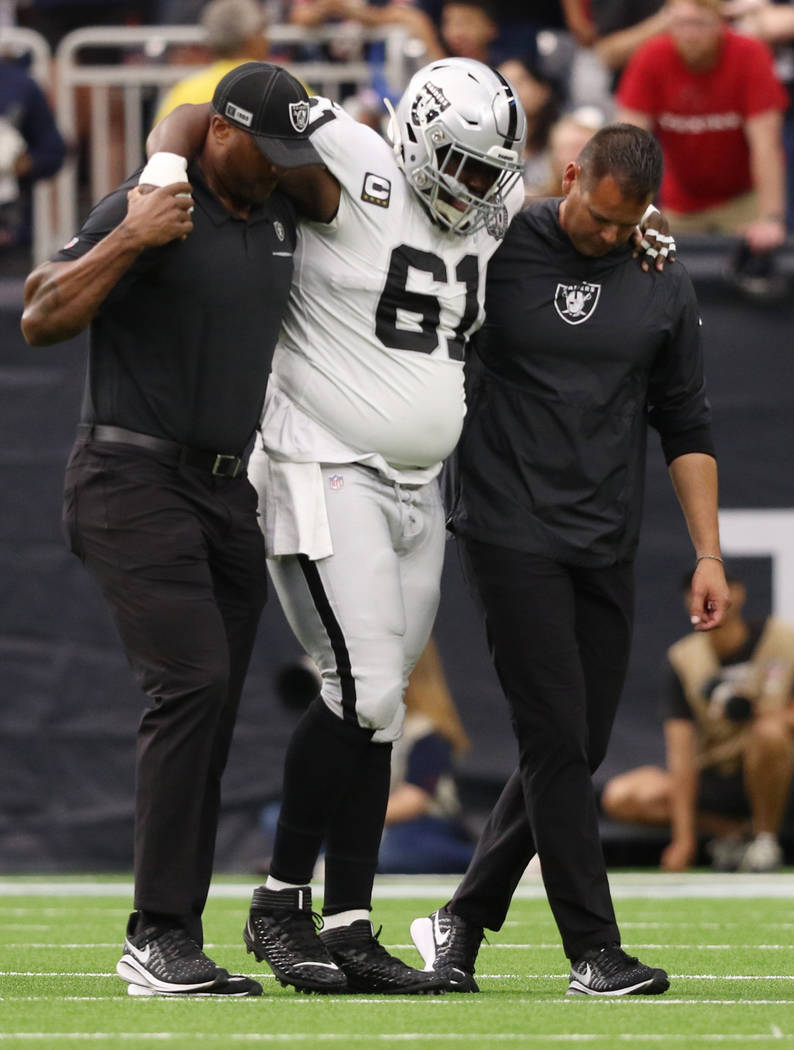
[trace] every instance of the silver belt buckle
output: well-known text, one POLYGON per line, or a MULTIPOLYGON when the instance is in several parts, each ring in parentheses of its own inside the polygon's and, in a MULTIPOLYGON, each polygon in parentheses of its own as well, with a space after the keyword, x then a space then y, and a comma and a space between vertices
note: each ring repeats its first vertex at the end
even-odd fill
POLYGON ((213 476, 229 477, 233 479, 238 477, 242 468, 242 458, 227 454, 217 454, 214 461, 211 472, 213 476))

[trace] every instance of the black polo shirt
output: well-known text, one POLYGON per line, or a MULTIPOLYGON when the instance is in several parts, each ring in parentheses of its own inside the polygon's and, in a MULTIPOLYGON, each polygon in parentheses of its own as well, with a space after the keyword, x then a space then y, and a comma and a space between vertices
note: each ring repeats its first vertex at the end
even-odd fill
POLYGON ((467 416, 458 452, 460 494, 450 522, 455 531, 478 540, 587 567, 607 566, 634 557, 641 527, 647 424, 659 431, 667 462, 690 451, 713 454, 709 407, 705 394, 699 313, 692 284, 681 263, 644 274, 627 245, 597 259, 578 253, 556 217, 559 199, 530 205, 514 219, 504 240, 489 265, 485 300, 486 322, 475 338, 467 366, 467 416))
MULTIPOLYGON (((107 297, 91 324, 88 368, 80 421, 107 424, 165 438, 199 449, 238 454, 244 450, 258 423, 273 353, 292 278, 297 223, 293 205, 278 191, 244 220, 233 215, 207 187, 195 162, 188 170, 195 205, 193 230, 186 239, 144 251, 107 297)), ((137 173, 93 208, 78 236, 52 258, 56 263, 79 258, 118 225, 126 215, 128 190, 138 183, 137 173)))

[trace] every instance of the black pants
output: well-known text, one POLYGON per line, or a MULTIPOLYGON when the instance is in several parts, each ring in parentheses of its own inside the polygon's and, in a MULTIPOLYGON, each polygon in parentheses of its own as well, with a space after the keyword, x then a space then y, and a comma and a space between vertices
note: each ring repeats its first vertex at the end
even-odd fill
POLYGON ((202 944, 201 917, 210 883, 220 802, 220 779, 225 766, 241 694, 267 586, 264 542, 256 520, 256 494, 246 478, 225 479, 125 446, 77 442, 67 465, 64 499, 64 521, 71 549, 80 557, 104 594, 135 676, 150 700, 139 723, 137 742, 135 833, 135 908, 179 917, 192 936, 202 944))
POLYGON ((526 553, 464 540, 465 569, 485 614, 490 651, 508 702, 519 747, 519 768, 510 778, 485 827, 468 870, 451 903, 452 911, 490 929, 501 928, 514 890, 531 856, 538 851, 548 898, 569 959, 578 958, 586 949, 619 941, 599 835, 597 810, 591 775, 604 758, 626 672, 633 619, 633 572, 630 563, 603 569, 582 569, 526 553))

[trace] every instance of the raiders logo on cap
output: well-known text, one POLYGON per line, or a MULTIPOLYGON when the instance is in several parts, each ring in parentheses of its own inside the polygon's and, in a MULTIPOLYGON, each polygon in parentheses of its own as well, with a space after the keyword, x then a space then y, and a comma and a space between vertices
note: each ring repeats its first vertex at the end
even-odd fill
POLYGON ((310 121, 310 105, 305 87, 282 67, 267 62, 248 62, 236 67, 224 76, 216 86, 212 101, 212 109, 227 120, 250 134, 259 150, 272 165, 289 169, 306 165, 319 165, 323 161, 310 142, 307 131, 310 121))
POLYGON ((309 123, 309 101, 298 101, 289 104, 289 115, 290 121, 294 129, 300 134, 304 133, 309 123))

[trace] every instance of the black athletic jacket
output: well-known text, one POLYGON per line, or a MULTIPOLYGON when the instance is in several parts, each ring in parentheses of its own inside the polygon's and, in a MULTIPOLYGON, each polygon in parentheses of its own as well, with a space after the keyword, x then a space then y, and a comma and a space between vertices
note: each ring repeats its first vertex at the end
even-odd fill
POLYGON ((578 254, 557 220, 558 200, 535 203, 516 217, 488 269, 485 324, 474 342, 468 365, 468 415, 458 452, 458 490, 449 525, 457 534, 583 566, 606 566, 635 556, 643 501, 647 424, 658 429, 667 463, 689 451, 714 454, 704 382, 698 307, 690 279, 680 262, 662 272, 643 273, 627 245, 599 259, 578 254))

